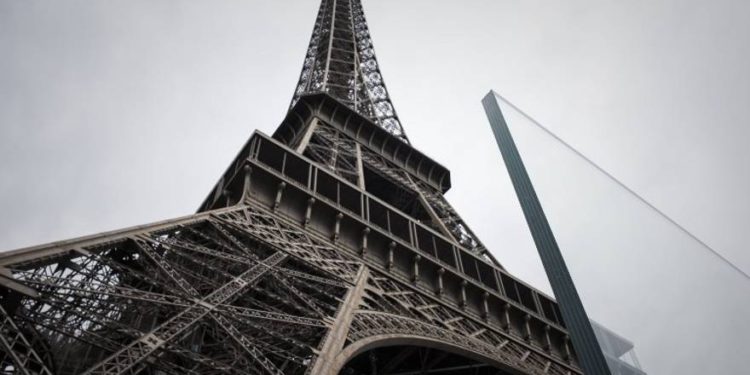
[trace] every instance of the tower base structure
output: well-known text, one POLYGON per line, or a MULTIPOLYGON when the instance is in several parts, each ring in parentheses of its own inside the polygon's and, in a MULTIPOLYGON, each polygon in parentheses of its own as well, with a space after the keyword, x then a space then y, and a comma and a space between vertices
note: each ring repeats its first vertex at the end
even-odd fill
POLYGON ((509 274, 479 246, 472 246, 452 230, 451 208, 441 195, 450 186, 449 171, 326 93, 301 96, 273 137, 255 132, 196 214, 185 217, 1 254, 0 366, 5 373, 36 374, 423 374, 582 374, 555 302, 509 274), (326 144, 330 154, 320 154, 326 144))

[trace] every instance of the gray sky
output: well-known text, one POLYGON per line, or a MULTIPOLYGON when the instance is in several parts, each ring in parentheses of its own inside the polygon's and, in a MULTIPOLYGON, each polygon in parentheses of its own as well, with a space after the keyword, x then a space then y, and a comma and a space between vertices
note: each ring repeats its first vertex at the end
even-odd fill
MULTIPOLYGON (((750 222, 750 152, 747 148, 750 93, 750 22, 750 3, 739 1, 513 1, 363 0, 377 55, 395 107, 413 144, 451 169, 454 187, 447 198, 510 271, 545 290, 549 289, 480 104, 481 98, 491 87, 584 152, 748 271, 750 256, 743 236, 750 222)), ((193 213, 254 128, 271 134, 284 115, 296 83, 317 10, 318 1, 72 1, 0 0, 0 204, 0 249, 10 249, 193 213)), ((749 352, 742 340, 700 351, 700 338, 684 333, 696 324, 709 325, 736 318, 736 305, 711 312, 713 321, 685 322, 682 333, 664 332, 697 344, 678 357, 703 359, 685 366, 658 358, 675 353, 649 351, 647 342, 640 358, 651 373, 738 373, 749 352)), ((562 245, 577 232, 556 217, 572 216, 576 210, 544 202, 562 245)), ((553 191, 572 164, 559 161, 547 169, 556 171, 538 185, 553 191)), ((675 267, 665 277, 697 264, 697 259, 654 258, 656 263, 675 267)), ((749 287, 737 280, 712 285, 714 294, 749 287)), ((612 203, 606 194, 591 207, 619 211, 626 203, 612 203)), ((583 211, 574 222, 591 231, 583 211)), ((590 188, 571 178, 566 189, 590 188)))

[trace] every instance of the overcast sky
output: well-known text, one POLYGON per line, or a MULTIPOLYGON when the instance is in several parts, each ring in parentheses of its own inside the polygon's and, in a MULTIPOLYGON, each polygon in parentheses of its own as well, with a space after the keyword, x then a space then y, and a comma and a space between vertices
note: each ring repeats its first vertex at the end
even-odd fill
MULTIPOLYGON (((411 143, 452 170, 453 188, 447 198, 510 271, 544 290, 549 289, 479 100, 492 88, 587 154, 743 268, 750 269, 745 234, 750 223, 750 3, 744 1, 363 0, 381 70, 411 143)), ((270 134, 283 118, 301 68, 319 2, 315 0, 278 1, 58 1, 0 0, 0 249, 6 250, 193 213, 230 161, 254 129, 270 134)), ((741 337, 750 334, 748 323, 734 325, 747 307, 747 280, 734 279, 710 285, 714 294, 741 289, 741 296, 716 302, 728 304, 711 313, 711 320, 685 322, 681 332, 662 332, 695 344, 679 355, 687 361, 681 365, 658 357, 678 357, 668 349, 660 353, 638 340, 639 331, 625 332, 646 352, 640 353, 645 367, 654 374, 741 373, 750 352, 741 337), (709 327, 722 321, 739 333, 737 339, 700 347, 701 338, 687 332, 696 325, 709 327), (744 306, 729 306, 729 299, 744 301, 744 306)), ((563 246, 576 228, 565 228, 565 220, 577 211, 552 202, 544 204, 563 246)), ((547 165, 556 172, 538 183, 554 196, 555 182, 571 174, 575 160, 547 165)), ((658 257, 654 264, 674 267, 664 275, 685 274, 682 258, 658 257)), ((627 204, 607 197, 590 204, 601 211, 618 212, 627 204)), ((568 178, 566 192, 587 188, 586 179, 568 178)), ((591 211, 582 210, 574 223, 583 224, 591 211)), ((593 238, 631 235, 627 230, 593 238)), ((605 187, 599 193, 616 195, 615 188, 605 187)), ((690 305, 699 310, 701 299, 690 305)), ((675 243, 660 239, 667 248, 675 243)))

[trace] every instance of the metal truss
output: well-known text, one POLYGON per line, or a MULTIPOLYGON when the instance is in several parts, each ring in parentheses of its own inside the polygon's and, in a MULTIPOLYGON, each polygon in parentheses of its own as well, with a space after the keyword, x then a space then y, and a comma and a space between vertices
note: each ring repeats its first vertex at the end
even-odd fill
MULTIPOLYGON (((19 326, 7 313, 1 306, 0 313, 2 320, 0 328, 0 343, 6 357, 2 369, 3 373, 11 371, 26 374, 39 374, 52 375, 49 365, 50 359, 49 357, 43 359, 37 352, 37 347, 42 343, 33 344, 28 340, 19 326)), ((46 348, 41 349, 46 351, 46 348)))
POLYGON ((441 342, 448 342, 503 363, 511 363, 530 374, 568 374, 570 370, 556 364, 533 348, 525 347, 519 343, 523 338, 523 332, 515 332, 494 328, 464 313, 460 312, 440 303, 430 296, 421 293, 385 275, 374 273, 369 282, 371 286, 360 313, 356 315, 351 336, 361 338, 407 332, 411 335, 416 335, 441 342))
POLYGON ((343 178, 357 185, 361 185, 362 181, 361 170, 361 160, 359 156, 360 150, 357 144, 348 137, 327 126, 320 125, 316 126, 308 143, 305 148, 305 155, 316 161, 322 165, 327 167, 343 178))
POLYGON ((501 265, 488 251, 478 238, 450 204, 441 192, 411 177, 407 172, 388 161, 380 155, 364 147, 360 147, 358 143, 346 135, 334 129, 323 122, 319 120, 312 129, 312 135, 304 149, 305 155, 322 165, 327 167, 343 178, 355 184, 364 185, 363 166, 368 166, 372 170, 406 190, 417 193, 434 220, 431 223, 435 229, 454 239, 457 244, 486 257, 496 264, 501 265))
POLYGON ((394 108, 383 80, 375 54, 360 0, 322 0, 298 84, 290 106, 294 106, 302 94, 324 91, 364 116, 370 118, 381 127, 405 142, 409 142, 394 108))
MULTIPOLYGON (((7 289, 2 301, 3 324, 0 337, 5 372, 52 374, 98 374, 143 373, 152 369, 170 373, 255 373, 257 368, 262 373, 302 373, 314 356, 315 347, 330 325, 323 319, 337 309, 338 301, 347 289, 347 281, 326 271, 319 271, 273 246, 294 245, 294 240, 277 225, 271 229, 258 224, 253 233, 237 230, 231 222, 235 213, 227 212, 220 216, 203 215, 196 224, 190 219, 177 221, 166 231, 157 225, 126 235, 102 236, 72 251, 61 251, 53 258, 30 258, 30 262, 8 265, 12 281, 35 292, 29 296, 7 289), (260 243, 255 235, 272 229, 276 238, 288 237, 290 242, 260 243)), ((327 261, 317 250, 318 265, 327 261)), ((328 269, 343 270, 337 264, 328 269)), ((47 254, 52 248, 39 251, 47 254)))
POLYGON ((262 207, 243 205, 160 224, 32 250, 30 254, 10 254, 9 259, 24 259, 15 264, 2 260, 12 275, 5 282, 8 287, 2 301, 3 323, 0 338, 6 372, 36 374, 143 374, 152 372, 208 374, 291 374, 308 372, 320 355, 334 327, 340 326, 342 309, 348 306, 350 327, 343 336, 349 343, 377 335, 403 334, 444 341, 530 373, 565 374, 571 370, 540 350, 524 344, 523 331, 503 331, 388 274, 371 271, 361 301, 345 301, 365 263, 328 240, 262 207))
POLYGON ((419 371, 462 370, 484 369, 489 373, 574 375, 581 373, 554 301, 506 273, 442 195, 450 186, 449 171, 410 146, 383 83, 359 0, 323 0, 290 112, 279 139, 256 133, 220 180, 199 213, 191 216, 0 254, 0 374, 176 374, 336 374, 343 369, 363 368, 361 361, 346 367, 356 353, 379 340, 405 340, 439 344, 454 354, 470 352, 473 362, 452 360, 443 364, 447 352, 430 358, 421 348, 406 348, 378 372, 378 361, 373 351, 369 373, 392 373, 415 353, 424 357, 419 371))
POLYGON ((330 341, 332 336, 352 342, 374 336, 402 334, 443 341, 532 374, 566 374, 572 370, 540 349, 524 343, 524 331, 494 325, 387 273, 371 270, 360 300, 348 301, 362 267, 373 267, 334 243, 265 208, 244 204, 235 207, 86 239, 11 254, 0 260, 9 269, 0 311, 3 315, 1 335, 3 365, 6 373, 51 374, 143 374, 155 371, 170 374, 292 374, 309 372, 330 341), (342 311, 349 311, 347 330, 342 334, 333 330, 342 325, 342 311))

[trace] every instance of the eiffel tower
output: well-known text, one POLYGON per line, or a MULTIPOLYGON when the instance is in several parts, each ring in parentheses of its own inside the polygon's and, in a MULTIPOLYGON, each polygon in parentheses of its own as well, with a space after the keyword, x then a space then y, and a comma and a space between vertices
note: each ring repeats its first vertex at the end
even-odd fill
POLYGON ((10 374, 582 374, 556 301, 508 273, 443 197, 451 185, 449 170, 412 146, 392 105, 377 62, 360 0, 322 0, 299 81, 286 116, 272 136, 255 131, 194 215, 3 253, 0 258, 0 371, 10 374))

